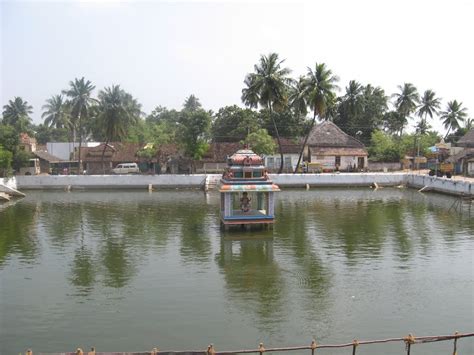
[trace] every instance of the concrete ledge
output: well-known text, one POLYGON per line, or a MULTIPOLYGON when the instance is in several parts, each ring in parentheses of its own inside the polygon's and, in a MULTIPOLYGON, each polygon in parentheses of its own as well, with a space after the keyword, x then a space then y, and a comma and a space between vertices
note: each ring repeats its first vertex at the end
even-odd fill
MULTIPOLYGON (((219 180, 219 175, 212 174, 178 175, 85 175, 53 176, 46 175, 34 176, 17 176, 8 180, 0 178, 0 184, 13 189, 145 189, 151 187, 158 189, 166 189, 181 188, 200 189, 210 185, 210 180, 214 183, 219 180)), ((456 195, 474 196, 474 190, 473 183, 469 181, 443 178, 401 172, 399 173, 351 173, 329 174, 271 174, 270 177, 275 183, 284 188, 294 187, 299 188, 308 186, 313 187, 345 187, 392 186, 405 185, 419 189, 427 186, 426 190, 456 195)))
POLYGON ((3 179, 5 178, 0 178, 0 192, 12 196, 20 197, 24 197, 26 195, 25 194, 17 190, 16 180, 15 178, 3 179))
POLYGON ((474 189, 473 185, 470 181, 466 181, 444 178, 446 177, 437 177, 426 175, 407 174, 407 186, 420 189, 426 187, 430 191, 434 191, 454 195, 474 196, 474 189))
POLYGON ((397 186, 406 183, 407 173, 335 173, 331 174, 325 173, 323 174, 270 174, 270 178, 278 185, 282 187, 304 187, 308 185, 312 187, 323 186, 330 187, 343 186, 352 187, 370 186, 375 183, 380 186, 397 186))
POLYGON ((16 176, 18 188, 23 189, 95 189, 117 189, 121 188, 136 189, 147 189, 150 185, 154 188, 172 189, 173 188, 202 188, 206 180, 206 175, 197 175, 65 175, 16 176))

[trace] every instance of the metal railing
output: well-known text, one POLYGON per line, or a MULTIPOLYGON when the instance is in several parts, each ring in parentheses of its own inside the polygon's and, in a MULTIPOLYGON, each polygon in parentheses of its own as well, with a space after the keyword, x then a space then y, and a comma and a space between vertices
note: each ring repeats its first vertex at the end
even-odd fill
MULTIPOLYGON (((313 340, 310 345, 291 347, 285 347, 265 348, 262 342, 257 349, 249 349, 229 351, 216 351, 214 345, 210 344, 206 350, 170 351, 162 351, 157 348, 152 349, 151 351, 137 352, 97 352, 95 348, 86 353, 80 348, 73 352, 47 353, 37 353, 41 355, 133 355, 219 355, 242 354, 249 354, 253 353, 261 355, 266 352, 285 352, 303 350, 311 350, 311 355, 315 355, 316 350, 323 349, 350 348, 352 355, 356 355, 356 351, 359 346, 396 342, 403 342, 405 345, 405 351, 407 355, 411 354, 412 346, 419 344, 453 340, 453 350, 452 355, 458 355, 457 350, 457 341, 462 338, 473 337, 474 333, 459 333, 457 332, 453 335, 424 336, 416 337, 410 334, 406 337, 392 338, 376 340, 354 340, 351 342, 340 344, 320 344, 313 340)), ((29 348, 24 355, 33 355, 33 351, 29 348)))

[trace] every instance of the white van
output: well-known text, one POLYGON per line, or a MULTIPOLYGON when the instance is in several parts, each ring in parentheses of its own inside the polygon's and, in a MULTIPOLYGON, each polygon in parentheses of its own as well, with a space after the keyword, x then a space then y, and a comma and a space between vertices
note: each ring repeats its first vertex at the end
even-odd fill
POLYGON ((139 173, 139 169, 137 164, 135 163, 122 163, 120 164, 119 164, 111 171, 115 174, 137 174, 139 173))

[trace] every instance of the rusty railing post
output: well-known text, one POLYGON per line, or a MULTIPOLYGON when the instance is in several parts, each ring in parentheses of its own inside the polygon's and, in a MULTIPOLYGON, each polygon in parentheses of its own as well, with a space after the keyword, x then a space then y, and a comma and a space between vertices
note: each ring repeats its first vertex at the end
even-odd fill
POLYGON ((208 355, 215 355, 215 352, 214 345, 211 343, 208 347, 206 352, 207 354, 208 355))
POLYGON ((457 330, 454 335, 455 335, 454 342, 454 344, 453 355, 457 355, 457 346, 458 334, 459 334, 457 330))
POLYGON ((311 354, 314 355, 315 351, 316 347, 317 349, 317 344, 315 340, 313 339, 311 343, 311 354))
POLYGON ((353 348, 352 355, 355 355, 356 353, 356 349, 359 344, 358 340, 354 339, 353 342, 353 348))
POLYGON ((411 334, 408 335, 408 336, 404 338, 404 339, 406 346, 407 355, 410 355, 411 347, 412 344, 415 344, 415 337, 411 334))

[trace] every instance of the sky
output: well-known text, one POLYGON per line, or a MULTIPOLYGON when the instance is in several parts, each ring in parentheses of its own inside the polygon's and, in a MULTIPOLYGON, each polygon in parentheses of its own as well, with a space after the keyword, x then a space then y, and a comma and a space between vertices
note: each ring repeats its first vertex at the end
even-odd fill
MULTIPOLYGON (((0 0, 0 105, 4 105, 15 96, 20 96, 34 106, 33 121, 41 124, 41 108, 47 99, 67 88, 70 81, 84 76, 96 86, 95 96, 100 89, 117 84, 139 100, 145 113, 150 113, 157 105, 179 109, 190 94, 196 95, 205 109, 217 110, 228 105, 242 105, 240 97, 245 75, 253 70, 261 55, 276 51, 295 79, 306 73, 307 68, 323 62, 339 77, 340 95, 350 80, 382 87, 388 96, 398 91, 397 86, 407 82, 413 83, 420 93, 432 88, 442 100, 442 107, 455 98, 468 108, 468 117, 474 117, 474 50, 472 38, 474 31, 474 0, 344 0, 275 2, 271 1, 175 1, 120 1, 102 0, 24 1, 0 0)), ((441 132, 445 131, 438 119, 430 123, 441 132)))

